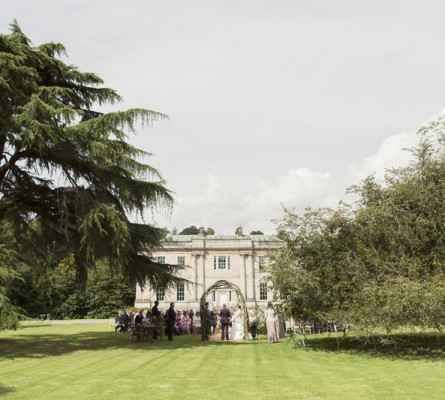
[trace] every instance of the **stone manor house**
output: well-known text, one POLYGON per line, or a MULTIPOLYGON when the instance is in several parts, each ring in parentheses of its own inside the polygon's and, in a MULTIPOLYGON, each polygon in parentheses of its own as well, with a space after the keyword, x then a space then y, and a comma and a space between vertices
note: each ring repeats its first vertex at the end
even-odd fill
MULTIPOLYGON (((267 253, 277 248, 281 241, 272 235, 244 235, 241 226, 236 230, 235 235, 205 235, 203 226, 198 235, 172 235, 164 239, 162 249, 153 253, 153 257, 160 263, 178 264, 182 267, 178 274, 192 283, 179 283, 176 288, 167 290, 161 289, 155 290, 147 285, 143 287, 137 286, 135 306, 140 308, 151 307, 157 299, 161 310, 167 310, 170 302, 175 302, 175 309, 199 309, 199 301, 205 290, 217 281, 225 280, 239 287, 246 301, 247 308, 256 305, 262 308, 266 307, 268 301, 273 300, 273 295, 268 286, 263 268, 267 263, 267 253)), ((223 303, 233 306, 239 303, 237 295, 234 291, 221 289, 209 293, 207 300, 212 307, 221 307, 223 303)))

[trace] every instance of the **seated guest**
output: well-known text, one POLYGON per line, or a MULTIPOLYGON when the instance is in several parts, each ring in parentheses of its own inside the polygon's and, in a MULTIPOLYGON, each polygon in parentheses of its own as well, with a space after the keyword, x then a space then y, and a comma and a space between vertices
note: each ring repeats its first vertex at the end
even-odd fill
POLYGON ((182 318, 181 317, 181 313, 178 311, 177 313, 175 327, 175 331, 176 335, 181 335, 182 333, 182 326, 181 322, 182 318))
POLYGON ((123 311, 120 310, 116 316, 115 317, 115 331, 116 333, 119 328, 121 332, 124 326, 124 320, 123 311))
POLYGON ((143 322, 144 317, 143 314, 143 310, 139 310, 138 314, 135 317, 134 322, 136 326, 141 325, 143 322))
POLYGON ((126 332, 131 325, 131 316, 130 311, 128 308, 124 314, 123 313, 124 321, 124 331, 126 332))
POLYGON ((144 315, 143 324, 150 324, 151 322, 151 314, 148 310, 144 310, 143 317, 144 315))
POLYGON ((201 312, 197 311, 193 319, 192 328, 193 326, 193 333, 195 334, 199 334, 200 332, 201 326, 201 322, 200 313, 201 312))
POLYGON ((191 321, 187 311, 186 310, 182 319, 182 329, 183 333, 189 334, 190 332, 191 321))

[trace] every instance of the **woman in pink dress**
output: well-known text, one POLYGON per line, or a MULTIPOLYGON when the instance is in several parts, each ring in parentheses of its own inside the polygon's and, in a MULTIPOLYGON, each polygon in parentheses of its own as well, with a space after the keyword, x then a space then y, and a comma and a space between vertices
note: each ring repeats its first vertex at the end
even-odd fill
POLYGON ((186 310, 182 319, 182 327, 183 333, 185 333, 189 334, 190 332, 191 321, 189 315, 187 311, 186 310))
POLYGON ((268 336, 268 339, 269 343, 277 343, 278 341, 278 337, 276 327, 276 322, 275 311, 274 311, 272 302, 268 302, 268 307, 266 311, 266 324, 268 336))
POLYGON ((201 327, 201 323, 200 312, 196 312, 196 313, 193 319, 193 333, 195 334, 199 334, 200 332, 201 327))

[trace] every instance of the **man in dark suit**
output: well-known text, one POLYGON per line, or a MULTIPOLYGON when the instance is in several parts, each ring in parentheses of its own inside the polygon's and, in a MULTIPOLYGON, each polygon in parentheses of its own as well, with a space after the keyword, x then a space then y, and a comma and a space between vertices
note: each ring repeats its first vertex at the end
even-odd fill
POLYGON ((230 319, 231 313, 229 312, 231 311, 226 308, 226 304, 223 304, 223 308, 220 310, 219 314, 221 318, 220 317, 221 331, 221 339, 223 342, 224 338, 224 331, 226 340, 229 340, 228 330, 230 319))
POLYGON ((209 303, 207 302, 205 303, 204 314, 205 319, 204 317, 205 324, 201 325, 206 329, 206 334, 205 336, 206 340, 209 340, 209 336, 211 333, 212 314, 211 313, 209 309, 209 303))
POLYGON ((138 314, 135 317, 134 322, 136 326, 141 325, 143 322, 143 310, 139 310, 138 314))
POLYGON ((130 311, 128 308, 124 314, 123 313, 124 319, 124 330, 126 333, 128 329, 131 325, 131 318, 130 311))
MULTIPOLYGON (((160 313, 158 309, 159 300, 158 302, 156 299, 154 307, 153 306, 151 312, 153 317, 159 318, 160 317, 160 313)), ((157 339, 157 331, 155 330, 153 330, 153 339, 157 339)))
POLYGON ((173 340, 173 335, 176 319, 176 313, 174 309, 174 302, 170 303, 170 307, 167 312, 167 326, 168 340, 171 341, 173 340))

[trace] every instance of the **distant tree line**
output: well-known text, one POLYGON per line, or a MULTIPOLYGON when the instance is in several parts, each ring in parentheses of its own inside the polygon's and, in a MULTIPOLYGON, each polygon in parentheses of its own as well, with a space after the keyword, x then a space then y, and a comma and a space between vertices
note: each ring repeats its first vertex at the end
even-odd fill
POLYGON ((121 273, 114 273, 105 262, 99 262, 89 274, 85 282, 80 282, 76 277, 76 270, 74 256, 70 255, 56 266, 42 274, 36 274, 36 270, 23 264, 20 271, 20 276, 12 280, 9 285, 7 294, 12 303, 24 310, 29 318, 36 318, 43 314, 50 314, 52 319, 69 318, 108 318, 116 313, 119 309, 129 307, 134 305, 136 289, 135 284, 130 283, 121 273))
MULTIPOLYGON (((186 228, 185 228, 179 232, 177 228, 173 228, 171 232, 166 228, 164 228, 165 234, 184 235, 195 235, 199 234, 200 230, 201 229, 195 226, 196 225, 192 225, 186 228)), ((215 233, 214 229, 210 227, 209 227, 205 229, 204 230, 205 235, 214 235, 215 233)), ((263 232, 259 230, 255 230, 250 232, 250 235, 263 235, 263 232)))

